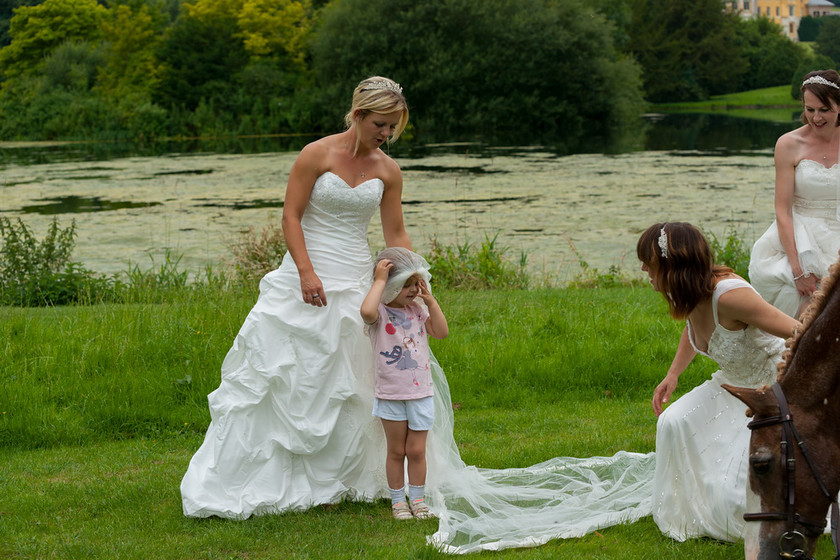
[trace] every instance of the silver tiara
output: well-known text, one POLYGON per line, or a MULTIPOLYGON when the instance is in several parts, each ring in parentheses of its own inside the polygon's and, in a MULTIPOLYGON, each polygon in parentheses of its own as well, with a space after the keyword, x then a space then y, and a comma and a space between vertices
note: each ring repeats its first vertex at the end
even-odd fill
POLYGON ((385 89, 393 91, 399 94, 402 94, 402 87, 397 83, 388 82, 384 81, 372 81, 365 84, 361 91, 385 89))
POLYGON ((830 86, 836 89, 840 90, 840 86, 834 82, 830 81, 819 75, 815 75, 803 81, 802 86, 810 84, 818 84, 830 86))
POLYGON ((664 225, 661 229, 659 238, 658 239, 658 245, 661 250, 661 256, 664 258, 668 258, 668 249, 667 251, 668 244, 668 240, 666 231, 664 225))

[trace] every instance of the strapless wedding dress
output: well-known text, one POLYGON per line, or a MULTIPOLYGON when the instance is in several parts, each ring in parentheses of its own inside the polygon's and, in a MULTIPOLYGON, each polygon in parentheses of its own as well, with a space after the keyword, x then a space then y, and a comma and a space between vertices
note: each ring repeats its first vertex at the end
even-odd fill
POLYGON ((359 307, 371 284, 372 261, 366 237, 368 222, 379 207, 384 185, 380 179, 372 179, 352 188, 336 175, 327 172, 316 180, 302 222, 308 253, 325 290, 328 306, 317 308, 302 302, 298 269, 288 253, 279 268, 262 278, 259 298, 243 325, 223 363, 220 386, 208 396, 211 421, 204 442, 191 461, 181 484, 184 515, 195 517, 247 518, 252 515, 303 509, 344 499, 372 500, 388 496, 384 471, 385 443, 380 425, 371 415, 373 394, 372 361, 369 338, 364 334, 359 307))
MULTIPOLYGON (((840 217, 837 200, 840 195, 840 163, 828 168, 815 161, 806 159, 799 162, 795 170, 795 181, 793 211, 794 236, 802 270, 822 277, 826 276, 830 265, 837 261, 840 248, 840 217)), ((806 298, 799 295, 794 282, 790 264, 780 240, 777 225, 775 221, 755 243, 752 250, 749 268, 750 281, 764 299, 791 316, 795 316, 806 298)))

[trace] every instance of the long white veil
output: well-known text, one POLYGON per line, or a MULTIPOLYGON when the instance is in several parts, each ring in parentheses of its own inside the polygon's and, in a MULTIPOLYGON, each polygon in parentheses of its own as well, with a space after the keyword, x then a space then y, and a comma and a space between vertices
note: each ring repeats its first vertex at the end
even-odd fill
POLYGON ((552 539, 580 537, 598 529, 622 523, 629 523, 651 514, 652 488, 655 467, 654 454, 620 452, 611 457, 555 458, 527 468, 485 469, 464 465, 454 439, 454 417, 448 385, 442 369, 432 355, 432 366, 435 391, 436 419, 427 444, 428 474, 426 484, 427 501, 439 520, 439 530, 427 538, 429 543, 444 552, 459 554, 482 550, 498 550, 506 548, 538 546, 552 539))

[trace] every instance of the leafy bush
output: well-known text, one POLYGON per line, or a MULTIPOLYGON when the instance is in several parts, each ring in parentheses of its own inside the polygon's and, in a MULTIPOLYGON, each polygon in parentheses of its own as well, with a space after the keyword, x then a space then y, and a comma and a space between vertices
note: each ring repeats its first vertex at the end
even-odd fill
POLYGON ((167 250, 160 262, 150 255, 151 265, 145 268, 131 262, 123 273, 106 276, 87 269, 71 259, 76 237, 76 222, 63 229, 56 220, 51 223, 44 238, 39 241, 28 226, 20 218, 15 222, 0 217, 0 304, 25 307, 108 302, 139 303, 157 303, 169 300, 177 294, 205 288, 225 290, 233 286, 254 285, 264 275, 277 267, 286 251, 285 239, 279 226, 269 225, 259 232, 250 227, 231 247, 232 257, 228 263, 229 268, 218 272, 208 267, 191 282, 189 271, 179 269, 182 256, 167 250))
POLYGON ((617 265, 610 265, 605 273, 596 268, 592 268, 584 261, 580 261, 582 271, 570 284, 571 287, 582 288, 612 288, 622 286, 631 286, 641 284, 641 280, 631 277, 617 265))
POLYGON ((56 220, 51 223, 44 238, 39 242, 29 227, 20 218, 14 223, 6 218, 0 218, 0 237, 2 241, 0 248, 0 305, 33 306, 59 305, 77 302, 85 302, 100 298, 113 291, 113 280, 90 271, 70 259, 75 243, 75 220, 67 229, 62 229, 56 220))
POLYGON ((467 242, 454 247, 441 245, 436 238, 432 239, 431 253, 427 257, 433 277, 434 284, 439 287, 474 290, 506 288, 523 289, 529 286, 530 278, 526 270, 527 254, 521 253, 518 263, 511 263, 504 258, 505 249, 496 246, 497 234, 491 238, 487 236, 479 248, 467 242))
POLYGON ((749 282, 749 267, 751 247, 745 243, 741 235, 733 228, 729 228, 726 233, 726 239, 722 242, 715 234, 708 232, 705 233, 711 247, 716 263, 728 266, 734 270, 734 272, 749 282))

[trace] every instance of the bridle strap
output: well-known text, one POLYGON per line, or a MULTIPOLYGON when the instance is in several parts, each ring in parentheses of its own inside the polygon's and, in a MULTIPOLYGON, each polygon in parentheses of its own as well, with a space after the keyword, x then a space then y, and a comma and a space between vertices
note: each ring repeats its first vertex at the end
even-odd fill
MULTIPOLYGON (((785 512, 777 512, 745 513, 743 517, 747 521, 787 521, 787 532, 783 536, 795 534, 795 524, 804 526, 815 532, 822 532, 826 524, 825 520, 817 522, 803 518, 796 513, 795 472, 795 461, 793 443, 798 446, 818 486, 825 497, 831 500, 831 535, 836 554, 835 560, 840 560, 840 537, 837 532, 840 525, 840 514, 836 497, 832 497, 825 485, 813 460, 812 460, 804 441, 797 432, 787 400, 779 383, 774 383, 772 388, 779 407, 779 415, 752 420, 747 426, 751 430, 782 424, 781 455, 785 470, 785 486, 786 502, 785 512)), ((799 557, 805 557, 801 550, 796 552, 802 553, 799 557)))

